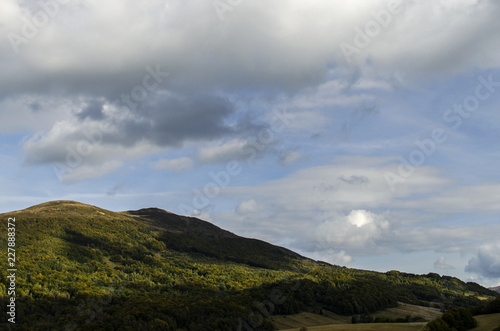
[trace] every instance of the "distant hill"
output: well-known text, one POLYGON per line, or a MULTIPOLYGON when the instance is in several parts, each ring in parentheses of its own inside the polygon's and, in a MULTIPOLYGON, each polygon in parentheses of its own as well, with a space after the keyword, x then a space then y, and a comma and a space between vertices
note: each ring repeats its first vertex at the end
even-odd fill
MULTIPOLYGON (((267 330, 274 329, 270 317, 305 312, 319 315, 330 313, 346 316, 360 316, 397 306, 399 302, 420 306, 444 309, 450 307, 475 307, 498 294, 475 283, 465 283, 456 278, 434 274, 416 275, 393 271, 382 273, 347 268, 311 260, 287 249, 255 239, 244 238, 197 218, 180 216, 154 207, 135 211, 115 212, 73 201, 53 201, 22 210, 1 214, 1 219, 15 218, 16 246, 16 323, 19 330, 267 330)), ((9 302, 7 268, 0 268, 0 304, 5 307, 9 302)), ((7 236, 0 236, 0 260, 7 261, 7 236)), ((1 314, 0 323, 5 323, 8 315, 1 314)))
POLYGON ((489 290, 494 291, 500 293, 500 286, 495 286, 497 287, 493 287, 489 288, 489 290))

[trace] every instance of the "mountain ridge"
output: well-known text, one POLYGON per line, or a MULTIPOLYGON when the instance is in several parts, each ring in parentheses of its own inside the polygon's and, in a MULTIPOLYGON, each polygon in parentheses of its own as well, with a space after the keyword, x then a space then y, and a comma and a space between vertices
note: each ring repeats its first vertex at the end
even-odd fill
POLYGON ((234 238, 238 236, 211 223, 197 218, 179 215, 170 212, 159 208, 149 207, 151 208, 144 208, 137 210, 131 210, 120 213, 136 216, 138 220, 153 227, 166 231, 173 232, 185 230, 186 231, 191 231, 197 235, 209 238, 224 237, 234 238))

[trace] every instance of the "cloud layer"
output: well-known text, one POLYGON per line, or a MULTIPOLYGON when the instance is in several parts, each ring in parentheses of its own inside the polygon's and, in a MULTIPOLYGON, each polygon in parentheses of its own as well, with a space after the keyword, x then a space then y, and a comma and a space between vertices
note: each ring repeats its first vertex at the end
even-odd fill
MULTIPOLYGON (((5 73, 0 82, 2 109, 8 109, 22 100, 31 99, 28 109, 57 122, 50 128, 44 127, 24 145, 28 163, 62 162, 66 147, 50 141, 68 141, 69 147, 74 148, 78 134, 71 126, 73 120, 110 124, 114 130, 104 138, 100 160, 103 164, 121 157, 115 153, 107 153, 114 145, 132 147, 143 141, 153 147, 180 147, 187 141, 239 139, 250 134, 255 125, 231 99, 245 94, 267 96, 282 92, 291 93, 328 86, 330 68, 343 68, 342 79, 364 75, 405 84, 418 76, 432 77, 439 73, 459 72, 474 67, 489 68, 499 65, 496 50, 500 49, 499 39, 492 31, 498 31, 497 14, 500 7, 495 1, 413 1, 405 2, 373 1, 368 5, 364 2, 319 1, 314 3, 292 1, 285 4, 275 1, 241 4, 221 16, 211 3, 203 3, 158 0, 142 2, 110 0, 104 4, 94 0, 73 2, 51 1, 51 6, 40 3, 5 0, 1 4, 2 21, 1 32, 9 37, 1 43, 5 73), (359 31, 366 31, 377 23, 380 31, 348 61, 340 46, 344 42, 355 46, 359 31), (47 109, 47 104, 56 95, 66 104, 64 114, 47 109), (108 108, 118 108, 119 116, 110 116, 108 108), (184 22, 197 22, 189 26, 184 22)), ((286 165, 302 159, 298 152, 289 151, 281 156, 281 162, 286 165)), ((358 88, 391 88, 386 82, 365 80, 358 88)), ((206 148, 200 152, 201 159, 208 162, 225 161, 206 148)), ((328 98, 330 88, 300 104, 303 109, 309 101, 328 98)))

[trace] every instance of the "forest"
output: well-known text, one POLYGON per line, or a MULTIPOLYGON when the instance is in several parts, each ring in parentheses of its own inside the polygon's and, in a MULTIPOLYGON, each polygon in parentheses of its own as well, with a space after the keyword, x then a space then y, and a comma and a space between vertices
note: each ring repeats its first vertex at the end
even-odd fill
MULTIPOLYGON (((118 213, 71 201, 56 201, 1 215, 2 220, 16 217, 16 298, 17 320, 15 329, 7 321, 8 315, 2 314, 0 319, 3 329, 22 330, 274 330, 269 317, 276 314, 285 315, 306 311, 320 314, 325 311, 348 316, 373 313, 401 302, 450 310, 473 312, 496 311, 499 300, 493 301, 498 294, 473 283, 465 283, 458 279, 436 274, 416 275, 393 271, 385 273, 353 269, 311 260, 286 249, 259 240, 243 238, 201 220, 180 216, 156 209, 118 213)), ((7 267, 0 270, 0 300, 3 307, 9 303, 7 267)), ((7 262, 7 238, 2 236, 0 242, 0 259, 7 262)))

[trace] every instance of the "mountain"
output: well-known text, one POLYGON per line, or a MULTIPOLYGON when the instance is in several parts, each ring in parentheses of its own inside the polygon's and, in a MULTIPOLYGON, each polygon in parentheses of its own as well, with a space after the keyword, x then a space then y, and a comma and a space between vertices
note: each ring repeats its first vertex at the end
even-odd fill
MULTIPOLYGON (((289 250, 255 239, 244 238, 197 218, 181 216, 154 207, 135 211, 114 212, 73 201, 53 201, 18 211, 1 214, 1 219, 15 218, 15 312, 16 330, 273 330, 271 316, 293 314, 302 312, 351 316, 372 313, 404 303, 428 307, 478 307, 498 294, 473 283, 465 283, 456 278, 434 274, 416 275, 392 271, 384 273, 347 268, 314 261, 289 250)), ((5 307, 12 302, 10 292, 12 273, 4 267, 0 269, 0 303, 5 307)), ((7 236, 0 236, 0 259, 7 262, 7 236)), ((10 315, 1 314, 0 323, 7 323, 10 315)), ((10 323, 0 325, 8 331, 10 323)))
POLYGON ((500 286, 495 286, 497 287, 493 287, 489 288, 489 290, 494 291, 500 293, 500 286))

